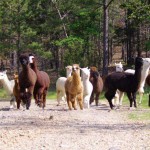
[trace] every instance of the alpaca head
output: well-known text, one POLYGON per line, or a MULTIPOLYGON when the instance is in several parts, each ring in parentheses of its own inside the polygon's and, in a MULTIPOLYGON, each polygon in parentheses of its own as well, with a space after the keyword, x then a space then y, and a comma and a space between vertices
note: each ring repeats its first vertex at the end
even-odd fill
POLYGON ((99 76, 100 76, 98 71, 93 71, 90 73, 90 77, 96 80, 98 80, 99 76))
POLYGON ((115 63, 116 68, 116 72, 122 72, 123 70, 123 66, 121 62, 119 63, 115 63))
POLYGON ((66 70, 67 77, 70 77, 72 72, 72 66, 68 66, 67 65, 66 70))
POLYGON ((90 70, 87 68, 89 67, 85 68, 80 68, 82 72, 82 80, 86 79, 87 80, 88 79, 89 81, 90 74, 90 70))
POLYGON ((76 74, 75 73, 80 75, 80 68, 78 64, 73 64, 72 67, 72 74, 76 74))
POLYGON ((23 54, 21 55, 20 55, 19 59, 22 66, 27 66, 29 63, 29 57, 27 55, 23 54))
POLYGON ((149 69, 150 67, 150 58, 143 58, 143 69, 149 69))
POLYGON ((97 71, 98 70, 97 67, 93 66, 89 68, 91 69, 89 70, 93 71, 97 71))
POLYGON ((4 80, 7 76, 6 74, 7 70, 5 71, 0 72, 0 80, 4 80))
POLYGON ((29 54, 29 62, 32 63, 34 62, 34 58, 36 58, 31 54, 29 54))
POLYGON ((136 57, 135 62, 135 70, 138 69, 142 68, 143 64, 143 59, 140 57, 136 57))

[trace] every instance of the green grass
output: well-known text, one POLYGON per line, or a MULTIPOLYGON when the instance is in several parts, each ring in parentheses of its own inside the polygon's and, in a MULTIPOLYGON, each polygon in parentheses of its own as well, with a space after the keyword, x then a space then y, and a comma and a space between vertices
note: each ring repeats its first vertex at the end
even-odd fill
POLYGON ((150 113, 148 112, 133 112, 129 114, 128 117, 129 119, 134 120, 139 120, 137 121, 146 120, 150 120, 150 113))
POLYGON ((0 88, 0 98, 7 98, 8 96, 6 92, 3 88, 0 88))

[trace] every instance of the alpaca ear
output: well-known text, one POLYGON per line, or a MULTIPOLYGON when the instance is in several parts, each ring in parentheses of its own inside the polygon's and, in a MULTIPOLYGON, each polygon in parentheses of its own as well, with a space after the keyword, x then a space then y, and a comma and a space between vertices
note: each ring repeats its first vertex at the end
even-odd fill
POLYGON ((86 67, 87 69, 89 68, 87 67, 86 67))

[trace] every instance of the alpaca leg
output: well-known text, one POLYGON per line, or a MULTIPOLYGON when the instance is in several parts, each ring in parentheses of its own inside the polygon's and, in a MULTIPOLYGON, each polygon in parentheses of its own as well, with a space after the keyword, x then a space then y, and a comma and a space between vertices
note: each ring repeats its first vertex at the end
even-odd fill
POLYGON ((115 108, 114 107, 113 103, 112 105, 112 100, 115 95, 116 91, 112 92, 113 91, 107 91, 105 94, 105 96, 109 103, 111 109, 115 108))
POLYGON ((140 97, 139 104, 141 104, 143 96, 143 92, 138 93, 140 94, 140 97))
POLYGON ((70 96, 68 92, 66 92, 67 102, 69 109, 70 110, 72 110, 72 104, 70 100, 70 96))
POLYGON ((43 94, 43 110, 46 105, 46 100, 47 90, 45 90, 43 94))
POLYGON ((119 104, 121 107, 123 99, 124 96, 124 92, 119 91, 119 104))
POLYGON ((133 95, 133 97, 134 107, 136 108, 137 107, 136 100, 136 92, 131 94, 133 95))
POLYGON ((15 102, 16 100, 14 96, 13 96, 10 101, 10 109, 17 107, 16 106, 15 102))
POLYGON ((100 93, 97 93, 96 95, 95 102, 96 106, 98 106, 99 101, 99 97, 100 93))
POLYGON ((75 98, 73 102, 72 100, 72 107, 75 109, 73 110, 77 110, 76 103, 76 101, 75 98))
POLYGON ((57 92, 57 102, 58 102, 57 106, 61 105, 60 104, 60 91, 57 90, 56 94, 57 92))
POLYGON ((81 94, 80 93, 77 97, 78 102, 81 110, 83 110, 83 95, 81 94))
POLYGON ((93 101, 94 103, 94 92, 92 92, 90 99, 90 105, 93 101))
POLYGON ((130 102, 130 108, 132 108, 133 100, 131 93, 127 93, 128 98, 130 102))
POLYGON ((35 89, 34 88, 33 95, 35 102, 35 104, 38 104, 38 99, 37 90, 35 89))
POLYGON ((28 111, 31 104, 31 102, 32 94, 28 92, 24 95, 26 95, 26 99, 27 99, 26 104, 26 108, 28 111))
POLYGON ((16 97, 17 107, 17 109, 20 109, 20 105, 21 101, 18 97, 16 97))
POLYGON ((42 107, 42 97, 44 89, 42 88, 41 87, 38 91, 38 106, 41 107, 42 107))
POLYGON ((90 98, 90 96, 89 95, 85 95, 83 99, 84 104, 84 108, 90 108, 89 102, 90 98))

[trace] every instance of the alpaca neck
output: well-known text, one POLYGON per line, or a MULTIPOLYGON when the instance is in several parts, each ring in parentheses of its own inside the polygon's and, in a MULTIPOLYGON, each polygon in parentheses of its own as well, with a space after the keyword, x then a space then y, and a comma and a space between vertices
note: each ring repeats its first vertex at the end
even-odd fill
POLYGON ((141 78, 141 74, 142 68, 137 68, 136 70, 135 68, 134 81, 136 83, 135 86, 140 87, 141 78))
POLYGON ((80 77, 78 73, 74 73, 73 76, 73 83, 74 87, 78 86, 79 85, 81 81, 80 77))
POLYGON ((13 89, 12 85, 7 76, 5 76, 5 78, 1 80, 5 90, 6 90, 9 95, 11 95, 13 91, 13 89))
POLYGON ((67 72, 67 78, 70 77, 72 72, 67 72))
POLYGON ((35 61, 34 62, 30 64, 32 69, 36 72, 38 71, 37 65, 35 61))
POLYGON ((140 87, 144 87, 145 81, 147 76, 149 72, 149 68, 145 68, 143 67, 141 74, 141 78, 140 87))

